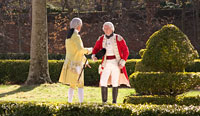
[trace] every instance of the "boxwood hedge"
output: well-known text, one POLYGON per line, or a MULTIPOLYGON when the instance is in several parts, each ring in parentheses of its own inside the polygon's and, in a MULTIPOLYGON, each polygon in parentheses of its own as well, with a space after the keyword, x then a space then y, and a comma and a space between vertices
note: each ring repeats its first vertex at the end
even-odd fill
MULTIPOLYGON (((0 59, 3 60, 29 60, 30 58, 30 54, 28 53, 0 53, 0 59)), ((65 54, 48 54, 48 59, 51 60, 58 60, 65 59, 65 54)))
POLYGON ((195 87, 200 86, 200 73, 185 72, 173 73, 155 72, 136 72, 138 73, 134 73, 129 77, 131 86, 135 88, 136 92, 141 94, 144 95, 176 95, 181 94, 185 92, 195 88, 195 87))
POLYGON ((171 105, 176 104, 181 105, 185 105, 189 106, 192 105, 196 106, 200 106, 200 95, 198 96, 175 96, 177 97, 169 96, 166 95, 164 96, 153 95, 155 96, 150 95, 138 96, 130 95, 125 97, 123 102, 125 103, 136 104, 154 104, 161 105, 166 104, 170 105, 171 103, 171 105))
POLYGON ((176 116, 198 116, 200 115, 200 111, 199 106, 189 106, 169 105, 141 105, 121 104, 108 104, 104 105, 100 104, 69 104, 63 103, 65 104, 59 103, 60 104, 52 103, 21 103, 5 102, 1 102, 0 105, 0 115, 3 116, 159 116, 167 116, 171 115, 176 116))
MULTIPOLYGON (((23 84, 26 80, 28 75, 29 67, 29 60, 0 60, 0 84, 23 84)), ((89 60, 89 64, 90 64, 92 68, 86 68, 84 72, 85 76, 85 85, 92 86, 98 86, 99 82, 99 80, 98 67, 101 62, 100 60, 96 62, 94 62, 91 60, 89 60)), ((60 74, 64 61, 62 60, 49 60, 49 70, 50 76, 53 82, 58 82, 60 74)), ((127 61, 126 66, 128 75, 132 74, 134 71, 137 60, 135 59, 131 59, 127 61)))
POLYGON ((172 72, 170 73, 179 72, 184 72, 186 67, 191 64, 193 63, 193 61, 199 57, 197 52, 191 43, 189 39, 179 28, 172 24, 169 24, 164 26, 159 30, 150 36, 150 37, 146 43, 146 48, 141 51, 140 53, 142 57, 142 64, 143 64, 157 70, 157 71, 154 72, 160 72, 158 71, 165 72, 172 72))
MULTIPOLYGON (((27 78, 29 69, 29 60, 0 60, 0 84, 20 84, 24 83, 27 78)), ((89 61, 89 62, 92 67, 90 70, 90 68, 86 68, 85 71, 85 85, 90 85, 94 86, 98 85, 99 81, 98 66, 99 65, 101 61, 99 60, 98 62, 94 62, 90 60, 89 61)), ((57 82, 62 68, 63 62, 63 60, 49 60, 49 68, 50 76, 53 82, 57 82)), ((135 70, 135 69, 139 69, 137 67, 138 67, 136 63, 142 61, 139 59, 129 59, 128 61, 127 59, 126 67, 128 75, 131 75, 135 70), (135 67, 136 65, 136 68, 135 67)), ((187 68, 186 67, 186 71, 191 72, 200 72, 200 60, 195 60, 195 63, 187 68)), ((143 67, 140 67, 139 71, 143 70, 145 71, 147 70, 143 67)), ((137 71, 139 70, 136 70, 137 71)))

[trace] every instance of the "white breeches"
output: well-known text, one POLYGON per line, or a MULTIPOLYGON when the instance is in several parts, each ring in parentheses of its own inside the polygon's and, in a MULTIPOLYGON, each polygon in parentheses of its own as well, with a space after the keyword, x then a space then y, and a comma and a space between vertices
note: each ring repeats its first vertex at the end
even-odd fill
POLYGON ((106 87, 107 87, 108 80, 110 76, 112 77, 111 80, 112 87, 117 87, 119 86, 118 81, 119 83, 120 70, 118 65, 118 61, 117 63, 116 59, 112 59, 114 60, 108 60, 107 59, 106 64, 102 72, 100 81, 100 85, 106 87))

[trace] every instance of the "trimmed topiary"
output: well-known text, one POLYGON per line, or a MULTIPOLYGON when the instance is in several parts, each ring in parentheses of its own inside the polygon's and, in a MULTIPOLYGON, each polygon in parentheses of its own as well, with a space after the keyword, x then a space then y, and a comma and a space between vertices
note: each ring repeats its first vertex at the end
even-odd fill
POLYGON ((198 116, 200 115, 200 111, 199 106, 195 106, 191 105, 191 106, 170 105, 141 105, 121 104, 104 104, 106 105, 92 103, 88 104, 87 103, 79 104, 56 103, 40 103, 12 102, 0 102, 0 116, 167 116, 171 115, 176 116, 198 116))
POLYGON ((161 96, 153 95, 155 96, 150 95, 146 95, 144 96, 126 96, 123 102, 123 103, 134 104, 136 105, 141 104, 151 104, 164 105, 162 104, 169 105, 177 104, 180 105, 185 105, 189 106, 192 105, 196 106, 200 106, 200 96, 174 96, 176 97, 172 96, 170 96, 164 95, 166 96, 161 96))
POLYGON ((196 73, 186 73, 179 72, 181 73, 177 73, 151 72, 137 72, 139 73, 134 73, 129 77, 130 79, 131 86, 135 88, 136 92, 141 94, 144 95, 176 95, 181 94, 194 88, 197 86, 200 86, 200 74, 196 73))
POLYGON ((175 26, 171 24, 168 25, 165 25, 162 29, 154 33, 149 39, 146 44, 146 49, 141 49, 139 53, 142 58, 142 60, 136 63, 135 69, 135 73, 134 73, 129 77, 131 86, 135 88, 136 92, 140 95, 162 95, 154 97, 156 96, 151 97, 147 96, 130 96, 126 97, 124 101, 125 103, 142 104, 146 103, 161 104, 179 104, 190 105, 190 102, 196 105, 200 104, 195 102, 199 102, 199 97, 195 98, 196 97, 184 98, 180 97, 176 98, 174 96, 181 94, 194 88, 200 86, 200 77, 199 73, 188 73, 184 72, 186 68, 186 70, 191 72, 192 71, 198 72, 200 71, 198 67, 199 61, 194 61, 198 56, 197 52, 192 45, 188 37, 175 26))
POLYGON ((150 66, 146 66, 141 62, 143 61, 140 61, 136 62, 135 68, 135 72, 159 72, 158 69, 154 69, 154 68, 150 66))
POLYGON ((186 68, 186 72, 200 72, 200 59, 196 59, 194 62, 194 64, 190 65, 187 67, 186 68))
POLYGON ((187 66, 193 63, 194 59, 198 58, 198 54, 196 50, 195 50, 187 36, 177 27, 175 25, 169 24, 164 26, 163 25, 162 29, 156 32, 151 36, 150 37, 146 44, 146 49, 142 50, 140 53, 142 57, 142 64, 144 64, 146 66, 150 66, 158 71, 167 72, 183 72, 187 66))

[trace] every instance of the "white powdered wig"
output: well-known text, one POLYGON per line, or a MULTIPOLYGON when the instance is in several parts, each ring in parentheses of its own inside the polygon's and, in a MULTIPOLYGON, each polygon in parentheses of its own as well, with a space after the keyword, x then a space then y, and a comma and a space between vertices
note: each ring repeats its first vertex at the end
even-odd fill
POLYGON ((82 20, 79 18, 76 17, 72 19, 70 23, 70 27, 72 30, 72 28, 76 29, 79 25, 82 25, 82 20))
POLYGON ((105 24, 106 25, 110 27, 114 33, 115 29, 114 26, 112 22, 105 22, 103 25, 103 31, 104 29, 105 24))

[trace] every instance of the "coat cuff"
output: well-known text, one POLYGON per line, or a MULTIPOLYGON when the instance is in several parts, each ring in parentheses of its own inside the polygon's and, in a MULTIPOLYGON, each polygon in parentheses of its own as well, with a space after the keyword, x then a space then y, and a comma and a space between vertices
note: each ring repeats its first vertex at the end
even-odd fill
POLYGON ((95 54, 92 54, 91 59, 93 60, 95 56, 95 54))
POLYGON ((122 58, 119 62, 119 64, 123 66, 124 68, 126 61, 123 59, 122 58))

